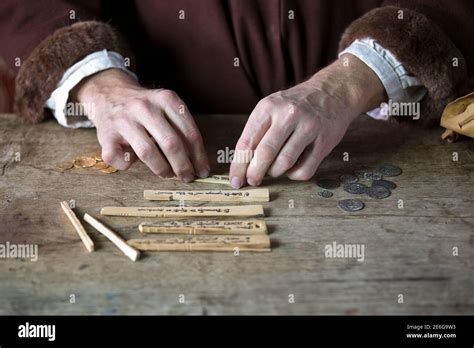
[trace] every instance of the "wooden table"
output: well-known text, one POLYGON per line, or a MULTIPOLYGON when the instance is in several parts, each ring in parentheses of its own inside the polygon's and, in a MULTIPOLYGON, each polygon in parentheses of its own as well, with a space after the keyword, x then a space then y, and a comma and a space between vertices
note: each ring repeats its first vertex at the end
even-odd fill
MULTIPOLYGON (((272 192, 272 201, 265 205, 273 246, 271 253, 187 253, 148 253, 134 264, 105 238, 86 226, 99 249, 88 254, 60 207, 60 200, 75 200, 79 217, 86 212, 98 217, 126 238, 140 237, 137 227, 142 218, 100 217, 99 208, 112 205, 158 205, 142 199, 143 189, 203 189, 216 187, 201 183, 186 184, 157 179, 140 163, 128 171, 107 175, 88 169, 76 169, 60 173, 55 165, 98 147, 94 129, 65 129, 50 121, 34 126, 22 125, 11 115, 1 115, 0 120, 0 243, 35 244, 39 246, 38 262, 16 259, 0 259, 0 314, 474 314, 474 308, 474 170, 474 141, 444 144, 439 140, 440 130, 406 129, 362 117, 355 122, 342 142, 324 162, 318 172, 318 176, 337 176, 365 166, 392 163, 403 167, 403 175, 392 179, 399 186, 388 199, 380 200, 363 198, 367 208, 357 213, 345 213, 338 209, 337 200, 351 196, 338 188, 330 199, 319 198, 316 182, 293 182, 283 178, 264 183, 272 192), (365 260, 360 262, 352 258, 325 258, 325 246, 334 242, 364 244, 365 260), (349 152, 350 161, 343 161, 343 152, 349 152), (458 153, 458 161, 453 161, 453 152, 458 153), (403 209, 399 208, 399 200, 403 200, 403 209)), ((229 165, 215 163, 218 149, 232 148, 245 123, 245 116, 198 116, 215 174, 225 173, 229 165)))

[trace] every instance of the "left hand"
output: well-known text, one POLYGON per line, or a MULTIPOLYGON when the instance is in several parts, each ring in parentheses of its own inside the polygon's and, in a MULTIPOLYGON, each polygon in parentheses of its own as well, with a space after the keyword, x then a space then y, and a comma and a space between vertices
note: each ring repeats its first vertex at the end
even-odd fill
POLYGON ((378 106, 385 100, 385 92, 382 84, 374 72, 364 63, 354 56, 346 54, 331 65, 317 73, 307 81, 286 90, 277 92, 266 97, 259 102, 251 114, 236 147, 230 170, 231 184, 236 188, 243 186, 246 180, 251 186, 259 186, 266 173, 275 178, 284 174, 294 180, 309 180, 314 174, 322 161, 341 140, 350 124, 360 114, 378 106))

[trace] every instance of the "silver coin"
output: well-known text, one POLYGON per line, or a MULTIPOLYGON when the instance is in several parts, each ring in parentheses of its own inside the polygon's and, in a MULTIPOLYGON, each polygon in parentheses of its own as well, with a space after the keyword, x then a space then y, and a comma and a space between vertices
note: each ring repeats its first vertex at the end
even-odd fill
POLYGON ((388 177, 397 176, 401 174, 402 173, 402 169, 399 167, 394 165, 386 164, 387 165, 383 165, 377 168, 377 171, 381 173, 383 175, 388 177))
POLYGON ((370 197, 377 199, 381 199, 389 197, 391 195, 391 191, 388 189, 382 186, 371 186, 366 189, 366 194, 370 197))
POLYGON ((368 170, 356 170, 355 172, 354 170, 354 175, 355 175, 360 179, 364 179, 364 176, 367 171, 368 170))
POLYGON ((336 179, 325 178, 317 180, 316 179, 316 184, 320 187, 327 190, 335 189, 339 187, 340 186, 340 182, 336 179))
POLYGON ((343 189, 345 191, 352 194, 364 194, 366 191, 368 187, 366 185, 359 183, 346 183, 348 184, 344 184, 343 189))
POLYGON ((345 200, 340 200, 338 203, 338 207, 343 210, 348 212, 352 212, 362 210, 365 206, 363 202, 359 200, 355 199, 343 199, 345 200))
POLYGON ((386 188, 390 190, 396 189, 397 185, 391 181, 387 180, 376 180, 372 182, 372 186, 381 186, 386 188))
POLYGON ((351 174, 344 174, 346 175, 341 175, 340 178, 341 183, 345 184, 346 183, 355 183, 359 180, 358 176, 351 174))
POLYGON ((325 190, 318 192, 318 195, 321 197, 325 198, 329 198, 333 196, 333 193, 332 192, 327 190, 325 190))
POLYGON ((383 179, 383 175, 379 172, 377 171, 367 171, 363 173, 363 178, 370 181, 378 180, 382 180, 383 179))

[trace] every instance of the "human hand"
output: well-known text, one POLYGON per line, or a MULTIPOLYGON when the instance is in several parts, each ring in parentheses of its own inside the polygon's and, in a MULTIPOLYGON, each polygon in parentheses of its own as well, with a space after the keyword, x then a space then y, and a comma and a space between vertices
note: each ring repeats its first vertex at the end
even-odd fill
POLYGON ((200 177, 207 177, 210 171, 208 158, 204 148, 202 137, 191 115, 182 100, 172 91, 163 89, 151 90, 143 88, 130 76, 126 73, 117 69, 110 69, 99 73, 86 80, 74 89, 72 95, 72 100, 76 100, 83 105, 87 115, 94 124, 97 130, 97 137, 102 149, 102 159, 108 164, 122 170, 127 169, 136 159, 135 155, 149 167, 156 176, 167 177, 176 176, 184 182, 191 182, 196 175, 200 177), (133 153, 128 153, 129 148, 133 149, 133 153))
POLYGON ((230 171, 231 185, 236 188, 243 186, 246 180, 251 186, 258 186, 266 174, 275 177, 285 174, 292 180, 309 180, 314 174, 322 161, 341 140, 350 124, 359 114, 377 107, 386 98, 383 86, 375 73, 364 63, 354 56, 347 54, 329 66, 314 75, 307 81, 286 90, 273 93, 260 101, 251 114, 242 134, 237 143, 230 171))

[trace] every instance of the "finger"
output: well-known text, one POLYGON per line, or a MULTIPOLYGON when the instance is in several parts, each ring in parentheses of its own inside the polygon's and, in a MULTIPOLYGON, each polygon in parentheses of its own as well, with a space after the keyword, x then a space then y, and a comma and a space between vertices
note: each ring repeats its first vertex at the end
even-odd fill
POLYGON ((319 137, 311 144, 305 149, 300 157, 294 166, 286 173, 289 178, 293 180, 297 180, 304 181, 311 179, 325 156, 321 142, 319 137))
POLYGON ((155 140, 171 166, 173 171, 179 179, 185 182, 190 182, 194 180, 194 168, 189 158, 186 146, 179 135, 175 130, 168 122, 168 121, 161 111, 156 110, 153 114, 149 113, 144 113, 140 119, 145 128, 152 136, 155 140))
POLYGON ((279 153, 282 147, 294 128, 284 125, 284 126, 274 123, 264 136, 259 144, 258 144, 253 157, 247 169, 247 182, 253 186, 259 186, 267 171, 279 153))
POLYGON ((112 133, 102 134, 98 133, 98 140, 101 147, 101 154, 102 158, 105 163, 114 167, 120 170, 125 170, 129 168, 133 162, 134 162, 135 158, 127 156, 123 146, 124 140, 120 135, 116 133, 112 133))
POLYGON ((142 125, 132 122, 123 130, 122 136, 130 145, 135 153, 142 162, 149 167, 154 174, 163 177, 169 177, 174 176, 170 166, 153 141, 142 125))
POLYGON ((292 168, 307 146, 312 143, 315 139, 316 135, 312 136, 308 135, 308 132, 303 129, 297 127, 296 129, 289 138, 283 146, 276 158, 268 170, 268 174, 273 177, 278 177, 282 175, 292 168))
POLYGON ((230 173, 231 183, 234 188, 240 188, 245 184, 247 168, 252 159, 253 153, 262 138, 270 127, 271 123, 271 119, 270 114, 265 112, 265 108, 260 108, 258 104, 254 110, 253 110, 239 139, 236 145, 232 162, 230 168, 230 173))
POLYGON ((209 176, 210 170, 209 160, 206 152, 201 134, 193 118, 183 101, 173 91, 164 90, 159 93, 160 98, 165 99, 163 103, 165 113, 169 121, 180 134, 182 139, 184 139, 195 171, 199 177, 203 178, 209 176))

